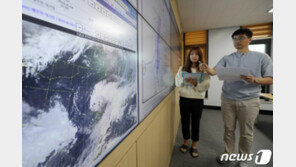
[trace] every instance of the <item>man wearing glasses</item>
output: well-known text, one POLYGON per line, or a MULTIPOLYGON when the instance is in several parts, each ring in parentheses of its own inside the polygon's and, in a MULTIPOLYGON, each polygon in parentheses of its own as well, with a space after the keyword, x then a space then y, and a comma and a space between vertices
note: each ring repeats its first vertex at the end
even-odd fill
MULTIPOLYGON (((250 152, 253 140, 253 135, 254 123, 259 112, 260 104, 259 98, 261 90, 261 85, 273 84, 273 71, 272 60, 267 54, 253 51, 250 51, 248 46, 252 40, 252 31, 248 29, 238 29, 232 34, 233 44, 238 51, 223 57, 214 68, 209 68, 206 64, 202 64, 202 69, 212 76, 216 75, 216 67, 231 67, 246 68, 250 70, 251 75, 247 76, 241 76, 241 81, 224 81, 222 90, 221 103, 221 108, 224 125, 224 135, 225 153, 230 154, 234 153, 235 143, 235 137, 236 121, 238 121, 240 130, 239 149, 239 154, 250 154, 250 152)), ((228 162, 221 160, 221 156, 217 156, 217 161, 222 164, 228 162)), ((239 166, 244 167, 248 166, 246 162, 239 162, 239 166)))

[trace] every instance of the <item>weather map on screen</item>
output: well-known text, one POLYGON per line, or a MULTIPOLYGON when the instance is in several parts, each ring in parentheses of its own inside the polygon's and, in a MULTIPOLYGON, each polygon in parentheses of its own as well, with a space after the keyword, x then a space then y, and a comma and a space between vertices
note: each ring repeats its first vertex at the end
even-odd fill
POLYGON ((167 43, 170 43, 170 14, 167 8, 166 3, 164 0, 139 0, 139 5, 141 5, 140 11, 145 19, 149 22, 149 23, 163 38, 167 43))
POLYGON ((140 66, 139 70, 140 84, 140 101, 139 99, 141 109, 139 113, 140 120, 143 120, 159 103, 170 91, 170 82, 171 82, 170 78, 171 74, 170 63, 170 49, 159 35, 153 31, 153 29, 143 20, 139 20, 139 32, 140 36, 139 41, 139 50, 140 62, 139 66, 140 66))
POLYGON ((137 72, 137 17, 136 12, 125 0, 99 0, 95 1, 89 0, 74 1, 70 0, 23 0, 22 40, 22 87, 22 147, 23 155, 22 159, 24 167, 43 166, 95 166, 117 145, 121 142, 138 123, 137 72))
POLYGON ((139 0, 128 0, 133 7, 137 9, 138 1, 139 0))
POLYGON ((142 122, 148 114, 152 112, 155 107, 167 96, 174 87, 174 69, 178 68, 176 63, 172 64, 173 61, 178 61, 177 56, 173 56, 180 50, 179 35, 172 12, 172 8, 167 0, 138 0, 138 7, 139 13, 138 20, 138 27, 139 69, 139 118, 142 122))
POLYGON ((142 98, 143 102, 145 102, 152 98, 155 94, 157 94, 163 90, 168 87, 169 83, 170 65, 170 60, 169 49, 166 45, 161 38, 152 31, 149 26, 144 24, 144 36, 145 40, 143 42, 143 50, 142 54, 143 58, 142 62, 142 74, 141 72, 143 79, 143 94, 142 98))

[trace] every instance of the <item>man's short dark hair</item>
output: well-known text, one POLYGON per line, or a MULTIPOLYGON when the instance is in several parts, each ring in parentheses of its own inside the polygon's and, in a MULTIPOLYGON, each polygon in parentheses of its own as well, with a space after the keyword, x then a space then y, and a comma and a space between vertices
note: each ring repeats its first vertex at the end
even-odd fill
POLYGON ((232 38, 234 38, 235 35, 241 35, 245 34, 248 38, 251 38, 253 34, 253 33, 250 29, 246 28, 241 28, 237 30, 232 34, 232 38))

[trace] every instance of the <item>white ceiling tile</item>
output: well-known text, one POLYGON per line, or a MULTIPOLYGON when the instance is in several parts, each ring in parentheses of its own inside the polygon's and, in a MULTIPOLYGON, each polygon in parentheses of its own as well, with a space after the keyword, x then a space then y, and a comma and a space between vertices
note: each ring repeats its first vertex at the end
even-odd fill
POLYGON ((209 29, 225 27, 253 24, 269 22, 272 22, 273 18, 273 15, 267 12, 273 5, 273 0, 177 0, 180 14, 181 21, 184 32, 187 32, 199 30, 209 29))

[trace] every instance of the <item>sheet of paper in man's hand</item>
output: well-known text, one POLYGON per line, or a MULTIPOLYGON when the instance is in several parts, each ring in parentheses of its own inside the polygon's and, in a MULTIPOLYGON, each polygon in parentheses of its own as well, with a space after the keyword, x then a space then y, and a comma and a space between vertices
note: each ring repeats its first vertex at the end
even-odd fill
POLYGON ((216 67, 216 72, 219 79, 219 80, 234 81, 242 80, 240 76, 243 75, 247 76, 250 75, 250 70, 248 69, 233 67, 222 67, 218 66, 220 67, 216 67))

